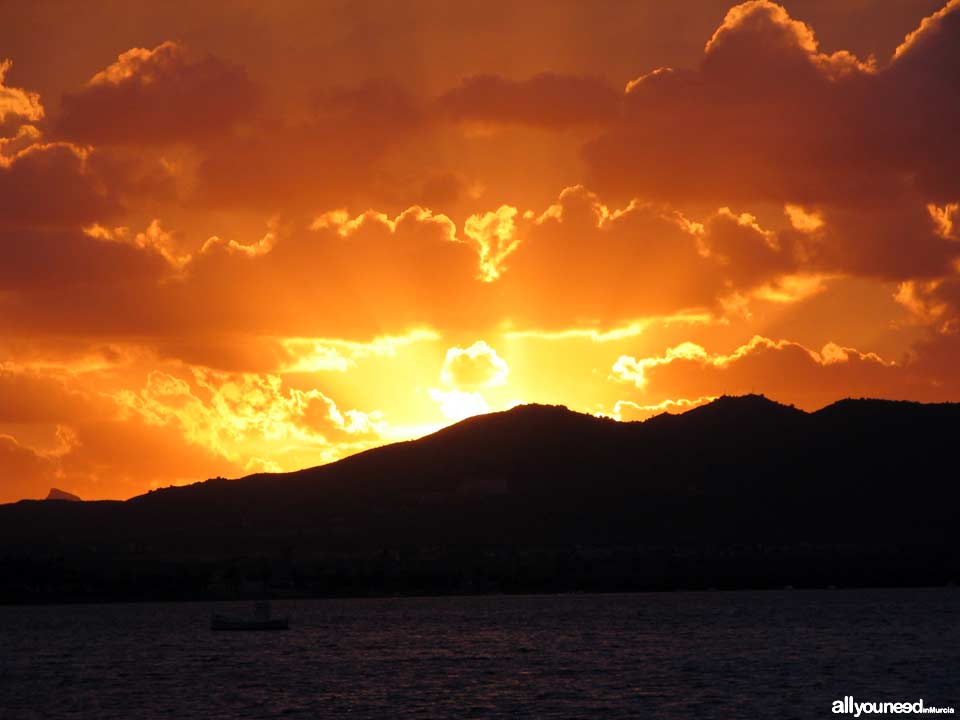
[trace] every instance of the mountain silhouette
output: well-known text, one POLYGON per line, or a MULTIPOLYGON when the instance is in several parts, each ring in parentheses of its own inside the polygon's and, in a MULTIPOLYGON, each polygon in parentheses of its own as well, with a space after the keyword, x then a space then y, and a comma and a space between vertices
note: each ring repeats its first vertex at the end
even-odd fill
POLYGON ((440 592, 469 590, 646 589, 682 587, 758 587, 788 584, 943 584, 960 576, 955 528, 960 504, 960 484, 943 469, 951 464, 960 405, 847 399, 811 413, 751 395, 722 398, 688 412, 629 423, 572 412, 561 406, 530 405, 468 419, 426 437, 373 449, 331 464, 291 473, 253 475, 237 480, 218 479, 155 491, 124 502, 48 503, 25 501, 0 507, 0 598, 83 596, 190 596, 229 591, 250 579, 308 593, 440 592), (42 591, 22 578, 26 566, 53 589, 42 591), (36 571, 38 559, 53 564, 48 571, 36 571))

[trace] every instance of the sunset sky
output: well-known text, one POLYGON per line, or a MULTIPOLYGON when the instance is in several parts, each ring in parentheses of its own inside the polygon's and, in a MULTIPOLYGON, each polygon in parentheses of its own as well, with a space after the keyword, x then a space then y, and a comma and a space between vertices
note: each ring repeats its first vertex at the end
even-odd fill
POLYGON ((845 396, 960 401, 960 0, 851 0, 624 2, 549 1, 110 2, 6 2, 0 12, 0 502, 45 495, 54 485, 89 499, 126 498, 161 486, 321 464, 387 442, 418 437, 469 415, 540 401, 628 421, 689 408, 720 395, 756 392, 812 411, 845 396))

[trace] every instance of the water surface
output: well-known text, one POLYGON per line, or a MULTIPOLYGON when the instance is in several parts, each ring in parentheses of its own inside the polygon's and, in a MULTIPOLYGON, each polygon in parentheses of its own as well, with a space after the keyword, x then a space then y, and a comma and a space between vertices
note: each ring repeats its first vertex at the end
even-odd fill
POLYGON ((829 717, 832 701, 851 694, 859 700, 917 700, 960 708, 960 591, 947 589, 685 593, 317 600, 275 603, 274 610, 293 616, 288 632, 214 633, 209 630, 209 612, 236 609, 236 604, 188 603, 0 607, 0 719, 114 718, 515 718, 676 718, 829 717))

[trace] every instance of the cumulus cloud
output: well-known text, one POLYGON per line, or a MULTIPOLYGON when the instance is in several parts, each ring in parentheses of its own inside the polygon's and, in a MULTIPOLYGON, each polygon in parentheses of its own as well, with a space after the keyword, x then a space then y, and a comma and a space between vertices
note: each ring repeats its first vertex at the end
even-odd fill
POLYGON ((6 261, 0 267, 0 292, 7 292, 10 311, 0 318, 0 327, 56 331, 63 334, 128 332, 140 337, 247 334, 297 337, 367 338, 384 334, 400 334, 418 326, 447 327, 477 318, 487 312, 475 249, 456 237, 456 228, 448 218, 417 207, 393 217, 372 211, 354 217, 337 212, 320 215, 312 229, 276 229, 249 244, 218 236, 205 241, 198 252, 188 250, 197 243, 153 221, 142 232, 96 222, 81 230, 0 231, 6 261))
POLYGON ((686 342, 668 349, 663 356, 638 359, 630 356, 620 356, 612 367, 611 378, 623 382, 633 382, 639 389, 648 384, 646 373, 648 368, 669 364, 679 359, 692 360, 704 362, 708 361, 706 350, 702 347, 692 342, 686 342))
MULTIPOLYGON (((712 305, 725 288, 716 263, 699 252, 696 238, 673 210, 661 205, 632 202, 623 209, 611 210, 597 195, 580 186, 566 188, 555 203, 541 213, 526 212, 506 240, 500 239, 497 247, 510 249, 493 268, 499 277, 496 283, 515 319, 540 329, 614 326, 633 319, 712 305)), ((488 253, 488 260, 498 256, 488 253)))
POLYGON ((613 365, 610 376, 616 382, 631 384, 644 392, 644 405, 652 405, 677 397, 693 398, 725 394, 736 395, 760 391, 782 402, 789 402, 814 409, 842 397, 882 397, 894 399, 933 399, 941 393, 936 383, 911 362, 892 363, 871 352, 863 352, 831 342, 814 351, 796 342, 758 336, 726 353, 709 352, 699 344, 688 342, 667 349, 662 355, 639 358, 627 355, 619 357, 613 365))
POLYGON ((808 194, 837 193, 838 188, 820 188, 810 175, 836 162, 824 153, 823 143, 831 141, 830 131, 840 135, 831 142, 842 143, 856 128, 847 126, 856 107, 842 100, 873 74, 869 68, 855 63, 849 73, 831 73, 832 60, 819 52, 811 29, 791 19, 779 5, 760 0, 733 7, 706 47, 700 67, 694 70, 659 69, 627 84, 624 121, 586 151, 601 186, 627 185, 643 195, 677 197, 682 187, 684 197, 700 196, 724 204, 739 200, 805 201, 808 194))
POLYGON ((378 335, 401 335, 416 327, 486 329, 508 319, 513 332, 618 334, 647 317, 705 318, 720 313, 726 300, 740 293, 777 302, 794 302, 821 291, 827 275, 799 273, 810 233, 773 231, 762 227, 754 216, 721 208, 702 223, 689 220, 667 205, 635 201, 613 210, 581 185, 562 191, 556 202, 536 212, 507 205, 467 217, 461 233, 449 217, 414 205, 394 216, 373 209, 356 215, 341 209, 315 215, 308 230, 272 221, 266 234, 250 242, 217 234, 200 243, 155 219, 140 231, 93 221, 82 232, 34 235, 30 251, 19 245, 9 254, 9 276, 0 272, 0 286, 22 294, 23 323, 62 318, 62 330, 85 330, 99 321, 104 307, 115 306, 110 325, 148 337, 175 332, 183 336, 247 334, 287 337, 331 337, 355 340, 378 335), (63 289, 86 287, 94 277, 103 284, 70 299, 41 292, 45 286, 20 271, 46 262, 46 278, 63 289), (83 256, 80 263, 56 252, 58 248, 83 256))
POLYGON ((243 69, 212 56, 193 60, 179 43, 167 41, 152 49, 133 48, 120 54, 115 62, 90 78, 82 89, 64 94, 56 129, 63 136, 77 141, 107 144, 157 144, 205 139, 229 129, 252 112, 258 103, 258 93, 243 69))
POLYGON ((44 108, 37 93, 4 86, 4 76, 11 66, 10 61, 0 61, 0 227, 44 228, 69 226, 112 218, 140 202, 170 197, 172 187, 170 167, 157 158, 99 149, 89 145, 45 137, 44 108))
POLYGON ((440 388, 429 388, 428 395, 439 407, 444 416, 452 420, 460 420, 475 415, 490 412, 491 408, 484 394, 485 390, 505 385, 509 374, 509 367, 496 351, 483 340, 479 340, 467 347, 454 346, 447 350, 440 373, 440 388))
MULTIPOLYGON (((660 69, 629 83, 624 98, 624 118, 584 150, 597 188, 669 200, 697 200, 717 206, 771 204, 805 207, 803 233, 816 232, 804 260, 809 271, 840 272, 890 279, 941 275, 957 255, 958 247, 939 236, 925 215, 926 203, 955 201, 960 191, 953 168, 960 148, 949 129, 960 115, 960 94, 953 69, 960 28, 960 6, 953 2, 922 25, 885 65, 862 60, 846 52, 822 53, 811 27, 791 18, 783 7, 765 0, 752 0, 732 8, 707 44, 699 67, 691 70, 660 69)), ((794 209, 791 221, 803 222, 794 209)))
POLYGON ((793 248, 795 242, 789 234, 778 234, 762 228, 755 217, 748 213, 737 214, 724 206, 707 220, 701 236, 705 253, 716 259, 723 272, 736 287, 749 287, 773 277, 782 276, 798 269, 802 255, 793 248))
POLYGON ((485 387, 491 387, 505 384, 509 371, 507 363, 484 340, 479 340, 467 348, 453 347, 448 350, 441 370, 441 381, 453 388, 460 390, 474 390, 485 387))
MULTIPOLYGON (((72 335, 98 326, 104 332, 131 332, 199 360, 192 351, 219 338, 250 336, 337 338, 353 341, 384 335, 399 336, 420 327, 443 331, 467 327, 482 332, 507 320, 507 332, 614 337, 638 332, 644 318, 714 319, 753 298, 781 304, 796 303, 823 291, 833 274, 804 270, 822 242, 815 209, 803 209, 805 228, 767 229, 753 215, 721 208, 698 223, 663 203, 633 202, 614 210, 582 185, 565 189, 553 204, 534 212, 507 205, 467 217, 461 232, 450 218, 415 205, 395 215, 373 210, 354 215, 343 209, 316 214, 308 229, 271 221, 266 233, 249 241, 218 234, 201 242, 154 219, 142 231, 93 221, 82 233, 66 231, 0 235, 0 243, 9 243, 7 273, 0 271, 0 288, 8 291, 18 312, 2 319, 10 327, 43 327, 72 335)), ((923 209, 927 223, 951 243, 952 211, 923 209)), ((316 367, 344 367, 336 352, 311 360, 316 367)), ((274 348, 255 369, 277 368, 282 352, 274 348)))
POLYGON ((840 79, 852 74, 874 72, 873 62, 860 60, 844 50, 829 54, 821 52, 813 31, 808 25, 792 18, 784 7, 768 0, 749 0, 731 8, 720 26, 706 44, 704 51, 703 71, 708 76, 715 76, 729 82, 738 82, 751 87, 750 92, 765 91, 770 86, 775 86, 786 77, 799 82, 795 90, 814 86, 822 75, 830 79, 840 79))

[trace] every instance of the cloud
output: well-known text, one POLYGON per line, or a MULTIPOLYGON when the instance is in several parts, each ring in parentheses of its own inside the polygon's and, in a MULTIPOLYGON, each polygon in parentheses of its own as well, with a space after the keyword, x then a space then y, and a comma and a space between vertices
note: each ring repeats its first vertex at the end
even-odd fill
POLYGON ((620 100, 616 91, 597 78, 591 77, 543 73, 522 81, 513 80, 497 75, 476 75, 463 79, 459 85, 445 92, 437 101, 442 114, 453 121, 481 127, 514 124, 550 128, 564 128, 577 125, 602 123, 610 120, 618 113, 620 100))
POLYGON ((0 489, 0 502, 14 501, 24 497, 43 497, 51 486, 64 487, 88 499, 128 497, 146 491, 150 486, 198 479, 224 473, 240 474, 242 468, 206 449, 187 443, 177 427, 146 424, 142 417, 126 414, 111 397, 117 385, 129 382, 131 354, 125 349, 69 347, 29 347, 7 338, 0 352, 8 358, 0 363, 0 466, 5 474, 0 489))
POLYGON ((648 368, 669 364, 679 359, 692 360, 708 362, 708 357, 705 348, 691 342, 686 342, 672 348, 668 348, 663 356, 637 359, 630 356, 620 356, 614 364, 611 373, 612 378, 621 382, 632 382, 639 388, 646 386, 647 382, 646 372, 648 368))
POLYGON ((381 415, 352 409, 341 410, 333 400, 315 388, 304 390, 286 387, 278 375, 246 373, 226 373, 194 366, 189 377, 158 371, 150 372, 142 389, 137 392, 122 390, 113 395, 118 404, 153 426, 175 426, 186 440, 243 467, 268 457, 281 468, 291 470, 320 461, 328 461, 344 454, 344 448, 355 449, 357 445, 375 444, 382 426, 381 415))
MULTIPOLYGON (((283 377, 270 373, 228 372, 163 359, 145 347, 134 345, 98 346, 86 341, 34 341, 4 337, 0 349, 0 437, 2 468, 34 469, 0 488, 0 503, 28 496, 42 496, 52 484, 72 490, 87 498, 128 497, 156 486, 192 482, 216 475, 238 476, 259 469, 291 470, 324 463, 383 442, 387 427, 384 415, 376 410, 365 412, 338 402, 302 377, 283 377)), ((381 338, 368 343, 340 343, 339 348, 358 357, 387 354, 420 338, 415 334, 409 338, 381 338)))
POLYGON ((508 365, 487 342, 479 340, 467 348, 453 347, 448 350, 441 370, 441 381, 454 389, 468 391, 505 384, 509 373, 508 365))
POLYGON ((510 371, 508 365, 491 346, 481 339, 466 347, 453 346, 447 350, 440 372, 440 388, 429 388, 428 395, 439 407, 443 415, 449 419, 457 421, 476 415, 491 412, 491 407, 483 391, 505 385, 510 371))
POLYGON ((115 498, 122 499, 141 494, 154 487, 186 484, 217 476, 238 477, 246 473, 244 467, 205 447, 187 441, 180 428, 173 424, 159 425, 148 423, 144 418, 131 415, 115 416, 108 418, 90 418, 76 426, 80 446, 57 460, 61 483, 85 499, 115 498))
POLYGON ((507 406, 515 397, 564 402, 627 419, 692 406, 718 394, 757 391, 810 408, 849 394, 960 400, 960 269, 958 152, 960 3, 954 1, 922 22, 894 53, 866 54, 887 44, 911 10, 874 2, 852 8, 817 2, 801 15, 823 24, 822 38, 776 3, 748 1, 717 14, 663 3, 573 9, 541 3, 492 11, 413 12, 428 23, 398 23, 410 8, 376 16, 328 7, 325 24, 342 29, 331 45, 306 22, 317 10, 203 12, 184 27, 182 13, 129 8, 129 20, 149 24, 156 39, 185 37, 199 54, 174 41, 126 51, 104 69, 102 59, 123 49, 97 9, 85 8, 72 23, 24 4, 4 26, 17 67, 0 61, 0 432, 7 462, 42 496, 53 482, 87 497, 120 496, 212 475, 307 466, 454 419, 507 406), (61 52, 68 28, 82 41, 61 52))
POLYGON ((616 382, 631 384, 644 392, 644 405, 653 405, 679 396, 689 398, 762 392, 782 402, 795 403, 808 409, 815 409, 843 397, 881 397, 895 399, 935 399, 942 392, 933 378, 914 362, 892 363, 871 352, 863 352, 831 342, 816 351, 789 340, 773 340, 759 335, 728 353, 714 353, 691 341, 667 349, 662 355, 639 358, 627 355, 619 357, 613 365, 610 376, 616 382))
POLYGON ((464 223, 464 235, 476 245, 479 254, 480 278, 486 281, 492 281, 498 278, 508 256, 518 248, 520 242, 516 236, 516 226, 515 219, 518 213, 517 208, 507 205, 503 205, 496 210, 470 216, 464 223))
POLYGON ((94 410, 103 414, 110 405, 72 385, 61 373, 49 369, 33 367, 7 360, 0 363, 0 426, 31 424, 75 424, 88 416, 94 410))
POLYGON ((4 484, 0 501, 9 501, 25 498, 41 498, 45 496, 45 490, 54 485, 56 466, 54 461, 21 444, 15 437, 0 433, 0 466, 4 472, 4 484))
POLYGON ((9 118, 14 118, 20 121, 33 122, 41 120, 44 116, 44 110, 39 94, 18 88, 6 86, 6 76, 13 64, 10 59, 0 60, 0 127, 7 123, 9 118))
POLYGON ((899 284, 894 299, 907 308, 920 321, 930 326, 933 331, 940 334, 960 333, 960 263, 954 273, 942 277, 924 281, 907 281, 899 284))
POLYGON ((86 225, 86 232, 61 229, 0 231, 4 262, 0 267, 0 294, 5 293, 9 312, 0 317, 0 327, 35 332, 129 334, 142 338, 195 338, 202 334, 359 339, 386 334, 402 334, 416 327, 450 327, 462 321, 474 320, 486 312, 475 250, 456 237, 456 229, 450 219, 415 206, 393 217, 372 211, 355 217, 335 212, 319 216, 312 231, 286 226, 272 230, 251 244, 217 236, 200 244, 176 230, 152 221, 142 232, 96 222, 86 225))
POLYGON ((221 247, 227 254, 236 253, 251 258, 267 254, 272 250, 276 240, 276 233, 268 232, 259 240, 250 244, 242 244, 233 239, 225 240, 217 236, 212 236, 205 241, 201 248, 201 253, 205 254, 214 253, 221 247))
MULTIPOLYGON (((131 333, 163 355, 224 369, 270 371, 284 367, 347 368, 346 355, 329 349, 286 362, 287 350, 259 338, 333 338, 357 343, 379 336, 402 336, 419 327, 440 333, 468 329, 479 334, 498 326, 505 332, 568 337, 577 333, 612 339, 640 332, 643 319, 668 317, 715 321, 753 300, 781 304, 798 303, 822 291, 840 273, 805 271, 825 245, 817 209, 803 208, 805 228, 768 229, 752 214, 721 208, 697 223, 666 204, 635 201, 615 210, 583 186, 566 188, 553 204, 531 211, 508 205, 467 217, 461 233, 448 216, 415 206, 393 215, 372 209, 358 214, 339 209, 315 215, 308 227, 277 218, 249 240, 222 234, 202 238, 154 218, 139 228, 93 221, 80 232, 59 230, 0 232, 7 262, 0 272, 0 287, 12 312, 0 318, 0 327, 21 333, 33 329, 73 336, 94 331, 101 336, 131 333)), ((926 224, 950 244, 953 213, 947 207, 923 210, 926 224)))
POLYGON ((68 143, 38 143, 32 144, 9 157, 0 156, 0 227, 43 227, 73 225, 116 214, 120 208, 117 198, 109 193, 91 167, 91 150, 68 143))
POLYGON ((576 339, 588 340, 592 343, 601 343, 616 342, 642 335, 652 327, 667 328, 673 326, 708 325, 718 320, 709 313, 680 313, 671 315, 640 318, 625 325, 604 330, 593 328, 572 328, 556 330, 541 330, 537 329, 511 330, 505 332, 504 336, 511 339, 520 338, 531 338, 551 341, 560 341, 576 339))
POLYGON ((513 320, 543 330, 576 327, 608 327, 639 318, 712 305, 725 286, 715 263, 698 252, 697 240, 673 211, 662 205, 633 202, 621 210, 611 210, 593 193, 581 186, 566 188, 555 203, 541 213, 525 213, 513 236, 500 242, 499 247, 510 247, 517 239, 519 243, 494 266, 499 279, 495 283, 513 320))
POLYGON ((349 199, 369 203, 397 194, 390 175, 384 170, 387 157, 413 139, 426 123, 421 105, 409 92, 396 82, 375 79, 354 84, 321 89, 303 111, 285 114, 268 107, 242 131, 206 144, 197 172, 196 191, 199 202, 218 207, 264 208, 270 212, 311 209, 322 203, 342 203, 349 199))
POLYGON ((707 220, 701 237, 706 254, 716 260, 721 267, 721 272, 738 288, 750 288, 769 279, 788 274, 800 268, 802 256, 794 247, 796 241, 789 233, 778 234, 762 228, 755 217, 748 213, 736 214, 724 206, 707 220))
POLYGON ((167 41, 152 49, 133 48, 119 55, 117 61, 95 75, 79 90, 64 94, 56 127, 61 136, 77 141, 110 144, 157 144, 199 141, 227 131, 255 110, 260 96, 243 69, 211 56, 192 61, 179 43, 167 41))
POLYGON ((425 207, 439 207, 444 208, 455 204, 465 195, 477 192, 477 186, 470 183, 464 175, 450 171, 444 172, 434 172, 428 175, 422 182, 414 198, 416 203, 425 207))
POLYGON ((403 335, 389 335, 377 337, 369 341, 351 341, 335 338, 281 338, 279 342, 286 356, 280 366, 280 372, 288 373, 307 372, 345 372, 354 367, 360 360, 370 357, 395 357, 399 349, 419 343, 439 340, 441 336, 433 330, 426 328, 416 328, 403 335))
POLYGON ((834 80, 858 74, 869 74, 875 70, 871 61, 862 61, 846 51, 839 51, 829 55, 821 52, 813 30, 803 22, 791 18, 785 8, 768 0, 750 0, 733 7, 728 11, 722 23, 707 43, 704 50, 703 71, 705 75, 719 78, 727 82, 740 84, 748 92, 766 91, 787 77, 798 84, 789 90, 814 89, 822 76, 834 80))
POLYGON ((46 137, 45 112, 38 94, 3 85, 4 77, 11 66, 10 61, 0 61, 0 227, 40 227, 71 226, 111 218, 142 202, 169 199, 173 189, 171 164, 153 156, 100 149, 90 145, 46 137))
MULTIPOLYGON (((83 229, 84 234, 90 237, 107 242, 113 242, 130 244, 134 247, 158 254, 173 268, 180 271, 191 261, 191 254, 180 250, 179 245, 172 233, 163 230, 159 219, 153 219, 144 232, 132 233, 128 227, 122 226, 111 229, 96 223, 83 229)), ((247 250, 247 246, 239 246, 243 250, 247 250)))
POLYGON ((791 226, 795 229, 804 233, 814 233, 822 228, 824 224, 823 218, 821 214, 815 210, 809 210, 800 205, 788 203, 784 205, 784 211, 790 222, 791 226))
POLYGON ((626 422, 641 421, 660 414, 675 412, 681 413, 716 400, 716 396, 704 396, 693 399, 680 398, 676 399, 668 399, 652 405, 645 405, 630 401, 617 401, 610 416, 619 421, 626 422))
MULTIPOLYGON (((698 224, 665 205, 635 201, 613 210, 581 185, 562 191, 556 202, 537 212, 508 205, 467 217, 461 234, 449 217, 414 205, 395 215, 373 210, 354 215, 343 209, 317 214, 306 229, 284 221, 269 221, 267 232, 249 243, 219 233, 201 241, 154 218, 142 231, 96 221, 85 225, 82 233, 69 231, 0 235, 0 244, 9 243, 7 272, 0 271, 0 290, 9 290, 20 315, 5 320, 73 334, 99 326, 102 332, 130 332, 163 345, 168 353, 180 346, 193 363, 201 359, 190 350, 222 344, 216 338, 250 336, 339 338, 353 341, 385 335, 401 336, 421 326, 441 331, 469 328, 481 332, 507 321, 508 332, 621 334, 647 317, 703 318, 718 316, 728 299, 738 294, 782 303, 795 302, 819 292, 829 275, 797 272, 814 241, 805 232, 767 230, 751 215, 722 208, 698 224), (44 278, 34 278, 41 264, 44 278)), ((262 359, 275 363, 281 352, 275 348, 262 359)), ((328 352, 320 364, 341 363, 328 352)))
POLYGON ((35 126, 29 125, 20 125, 17 129, 15 136, 5 137, 0 136, 0 157, 9 158, 37 142, 40 138, 41 134, 35 126))
MULTIPOLYGON (((960 36, 960 4, 954 2, 924 22, 888 63, 878 64, 843 51, 823 53, 810 27, 791 18, 783 7, 764 0, 755 0, 733 7, 706 46, 699 66, 689 70, 658 69, 628 84, 624 97, 624 117, 583 151, 595 186, 602 191, 673 201, 748 208, 769 203, 794 208, 791 222, 806 222, 797 232, 808 235, 803 269, 808 272, 841 272, 890 280, 937 276, 949 268, 960 247, 938 235, 926 214, 926 204, 954 202, 960 194, 960 184, 954 171, 960 147, 951 129, 960 115, 960 90, 953 72, 960 36), (795 208, 804 207, 804 221, 795 208)), ((770 252, 746 265, 779 259, 770 252)))
POLYGON ((165 325, 160 286, 162 280, 170 275, 170 267, 160 254, 127 243, 107 242, 86 235, 78 229, 4 229, 0 226, 0 251, 4 255, 0 267, 0 291, 6 310, 0 317, 0 328, 12 334, 40 336, 46 333, 63 336, 92 334, 101 336, 126 332, 135 336, 150 333, 165 325))
POLYGON ((464 391, 453 389, 446 389, 430 388, 429 393, 430 398, 438 404, 443 415, 450 420, 459 421, 477 415, 489 413, 491 408, 481 393, 474 391, 464 391))

